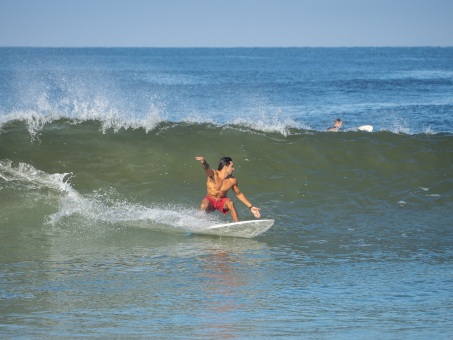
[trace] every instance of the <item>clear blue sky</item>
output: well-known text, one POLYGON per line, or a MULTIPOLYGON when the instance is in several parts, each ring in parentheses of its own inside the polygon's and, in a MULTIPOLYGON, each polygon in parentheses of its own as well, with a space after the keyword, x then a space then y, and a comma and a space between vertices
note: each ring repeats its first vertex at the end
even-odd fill
POLYGON ((0 0, 0 46, 109 47, 219 47, 360 46, 453 46, 453 0, 0 0))

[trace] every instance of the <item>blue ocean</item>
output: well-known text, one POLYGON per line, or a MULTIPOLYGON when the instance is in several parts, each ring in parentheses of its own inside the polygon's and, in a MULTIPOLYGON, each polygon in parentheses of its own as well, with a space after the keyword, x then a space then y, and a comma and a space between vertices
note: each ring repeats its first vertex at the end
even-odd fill
MULTIPOLYGON (((452 339, 453 326, 453 48, 418 47, 414 48, 0 48, 0 336, 4 338, 38 339, 93 338, 222 339, 452 339), (223 155, 232 157, 240 189, 266 219, 276 219, 272 228, 253 239, 198 235, 195 231, 232 220, 229 214, 199 212, 200 202, 206 194, 206 176, 196 156, 204 156, 214 169, 223 155), (339 117, 344 123, 338 132, 327 131, 339 117), (366 124, 372 126, 371 132, 358 129, 366 124)), ((255 219, 247 207, 230 192, 242 221, 255 219)))

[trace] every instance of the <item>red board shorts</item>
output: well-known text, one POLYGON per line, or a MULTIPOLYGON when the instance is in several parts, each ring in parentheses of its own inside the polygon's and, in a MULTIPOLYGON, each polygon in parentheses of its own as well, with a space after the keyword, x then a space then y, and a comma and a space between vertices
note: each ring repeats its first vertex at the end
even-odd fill
POLYGON ((215 211, 216 209, 223 213, 223 214, 227 214, 229 210, 228 208, 224 208, 224 205, 225 203, 228 199, 228 197, 221 198, 219 199, 215 199, 207 195, 205 198, 209 200, 210 204, 208 211, 215 211))

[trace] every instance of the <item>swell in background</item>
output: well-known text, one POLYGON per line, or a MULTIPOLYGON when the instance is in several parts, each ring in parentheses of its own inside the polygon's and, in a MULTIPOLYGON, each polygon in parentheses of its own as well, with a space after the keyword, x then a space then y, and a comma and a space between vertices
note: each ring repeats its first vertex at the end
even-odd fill
POLYGON ((453 67, 450 48, 346 48, 240 49, 104 49, 0 48, 0 125, 17 119, 29 121, 30 133, 36 133, 42 125, 58 119, 95 120, 102 122, 103 129, 143 128, 149 132, 164 121, 178 122, 246 125, 257 129, 287 134, 290 128, 324 131, 338 117, 343 118, 347 130, 366 124, 374 125, 376 131, 388 131, 407 134, 452 132, 452 109, 453 67))

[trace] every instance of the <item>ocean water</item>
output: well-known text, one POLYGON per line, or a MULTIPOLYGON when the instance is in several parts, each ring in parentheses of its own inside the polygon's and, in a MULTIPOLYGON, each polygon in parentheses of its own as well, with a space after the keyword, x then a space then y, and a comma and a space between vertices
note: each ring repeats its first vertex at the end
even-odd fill
MULTIPOLYGON (((5 338, 208 338, 409 339, 452 339, 453 328, 453 48, 364 48, 114 49, 0 48, 0 335, 5 338), (204 156, 214 168, 221 156, 232 156, 241 190, 254 205, 261 208, 262 218, 275 218, 275 225, 263 235, 249 239, 194 235, 191 230, 231 220, 229 215, 199 213, 199 205, 206 192, 205 175, 195 156, 204 156), (333 133, 325 131, 339 116, 344 122, 342 131, 333 133), (372 133, 356 130, 360 125, 373 125, 372 133)), ((231 194, 242 220, 253 219, 247 208, 231 194)))

